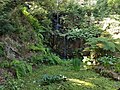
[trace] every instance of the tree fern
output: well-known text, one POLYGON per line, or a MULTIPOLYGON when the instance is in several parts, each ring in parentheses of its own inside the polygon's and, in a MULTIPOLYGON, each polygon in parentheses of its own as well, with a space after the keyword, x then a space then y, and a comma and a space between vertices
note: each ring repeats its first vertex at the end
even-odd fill
POLYGON ((104 37, 100 37, 98 38, 92 37, 94 38, 90 38, 86 41, 88 41, 87 44, 90 45, 91 50, 92 49, 95 49, 98 48, 96 49, 100 48, 107 51, 115 52, 116 48, 115 42, 111 41, 112 40, 104 37))

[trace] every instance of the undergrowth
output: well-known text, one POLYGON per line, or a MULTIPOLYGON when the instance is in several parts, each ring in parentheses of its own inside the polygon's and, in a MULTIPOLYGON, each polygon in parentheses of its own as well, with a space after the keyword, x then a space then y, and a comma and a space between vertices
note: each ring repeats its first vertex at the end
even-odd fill
MULTIPOLYGON (((27 76, 22 78, 22 80, 14 80, 14 84, 11 85, 14 87, 20 88, 15 90, 19 90, 47 90, 45 89, 50 90, 117 90, 119 88, 120 84, 119 82, 114 82, 116 81, 111 80, 108 78, 101 77, 100 75, 95 73, 95 72, 88 70, 82 70, 82 67, 81 70, 76 72, 77 71, 72 70, 67 66, 43 66, 41 67, 33 73, 31 75, 27 75, 27 76), (54 80, 53 81, 57 79, 58 81, 58 78, 56 78, 57 74, 58 75, 66 76, 67 77, 67 81, 66 82, 62 82, 56 83, 56 81, 52 83, 51 84, 52 81, 50 80, 54 80), (42 79, 46 81, 50 82, 50 84, 44 86, 44 85, 42 86, 39 81, 38 83, 37 81, 42 80, 42 79), (44 74, 45 75, 47 74, 49 78, 46 78, 46 77, 43 79, 44 74), (53 79, 53 78, 55 75, 55 79, 53 79), (21 86, 22 84, 22 88, 21 86)), ((15 89, 11 89, 9 90, 13 90, 15 89)), ((6 90, 8 90, 7 88, 6 90)))

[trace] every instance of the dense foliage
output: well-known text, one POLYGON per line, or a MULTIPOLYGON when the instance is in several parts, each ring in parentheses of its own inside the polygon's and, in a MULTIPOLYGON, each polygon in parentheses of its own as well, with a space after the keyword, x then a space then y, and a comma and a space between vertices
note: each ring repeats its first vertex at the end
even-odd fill
MULTIPOLYGON (((11 90, 20 90, 24 85, 18 83, 24 83, 21 78, 32 74, 35 69, 39 67, 49 66, 56 65, 67 66, 70 71, 74 69, 75 71, 74 73, 82 68, 85 69, 92 69, 86 66, 101 66, 114 72, 118 75, 117 80, 119 80, 120 66, 120 39, 115 39, 112 35, 120 35, 119 26, 120 22, 120 0, 97 0, 96 4, 92 4, 89 0, 85 0, 85 2, 78 2, 74 0, 33 0, 1 0, 0 3, 0 73, 0 82, 3 86, 0 87, 1 90, 4 86, 11 90), (115 24, 116 25, 111 25, 111 22, 115 24), (111 32, 108 31, 111 30, 111 32), (12 78, 17 78, 15 79, 12 78)), ((56 84, 60 84, 64 81, 66 81, 66 77, 63 75, 47 75, 45 70, 45 74, 41 81, 36 82, 42 84, 39 86, 56 84)))
POLYGON ((69 30, 67 34, 66 34, 68 39, 73 39, 73 40, 77 39, 81 39, 81 38, 85 40, 90 39, 88 38, 99 37, 100 36, 102 31, 98 28, 96 27, 87 27, 89 28, 78 29, 78 28, 71 30, 69 30))

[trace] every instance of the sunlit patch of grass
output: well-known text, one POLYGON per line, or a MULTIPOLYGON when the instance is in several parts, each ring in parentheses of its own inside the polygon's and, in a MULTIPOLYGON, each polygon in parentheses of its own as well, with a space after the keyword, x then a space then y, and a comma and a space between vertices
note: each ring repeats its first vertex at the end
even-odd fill
POLYGON ((78 85, 83 85, 87 86, 94 87, 94 84, 84 81, 77 79, 67 79, 72 82, 73 82, 78 85))

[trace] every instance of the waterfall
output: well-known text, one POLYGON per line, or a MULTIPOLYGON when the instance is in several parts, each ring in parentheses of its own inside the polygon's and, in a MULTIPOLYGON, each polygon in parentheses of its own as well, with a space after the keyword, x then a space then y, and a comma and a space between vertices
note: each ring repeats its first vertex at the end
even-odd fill
POLYGON ((57 22, 56 26, 56 30, 60 29, 59 28, 59 12, 58 11, 59 7, 58 9, 59 5, 59 0, 57 0, 57 14, 56 12, 57 16, 57 21, 55 22, 57 22))
POLYGON ((63 51, 64 57, 64 59, 67 59, 67 42, 66 35, 63 36, 64 40, 63 42, 64 44, 64 51, 63 49, 64 53, 63 51))
MULTIPOLYGON (((59 14, 59 3, 63 2, 61 1, 63 0, 57 0, 56 6, 57 4, 56 11, 56 17, 57 15, 56 25, 55 29, 58 30, 60 29, 61 25, 59 23, 59 17, 60 19, 59 14)), ((66 35, 65 34, 61 37, 63 37, 63 58, 66 59, 67 57, 67 51, 66 47, 67 49, 67 44, 66 35)))

